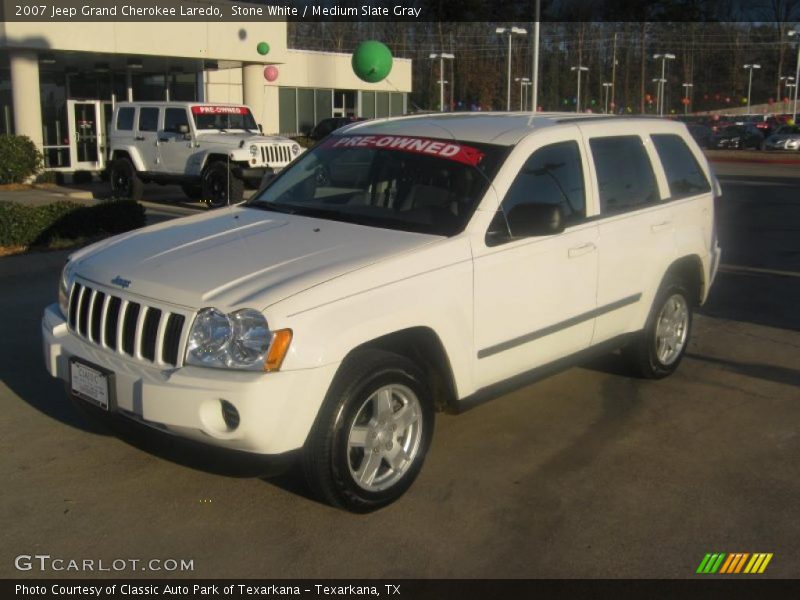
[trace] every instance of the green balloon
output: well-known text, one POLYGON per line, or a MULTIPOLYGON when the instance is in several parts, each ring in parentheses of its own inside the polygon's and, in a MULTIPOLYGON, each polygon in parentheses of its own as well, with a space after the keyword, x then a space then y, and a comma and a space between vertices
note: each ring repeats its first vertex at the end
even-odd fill
POLYGON ((361 80, 371 83, 376 83, 382 80, 388 76, 392 67, 392 53, 386 45, 378 41, 364 41, 357 46, 352 55, 352 67, 354 72, 361 80))
POLYGON ((257 52, 261 55, 265 55, 269 53, 270 47, 268 43, 262 41, 262 42, 258 43, 257 48, 257 52))

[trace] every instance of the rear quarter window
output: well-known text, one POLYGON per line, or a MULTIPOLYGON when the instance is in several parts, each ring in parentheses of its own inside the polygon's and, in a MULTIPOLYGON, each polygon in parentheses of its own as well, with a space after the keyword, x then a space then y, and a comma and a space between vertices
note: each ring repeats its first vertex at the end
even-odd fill
POLYGON ((131 107, 125 107, 119 109, 117 116, 116 129, 122 131, 129 131, 133 130, 135 108, 131 107))
POLYGON ((710 191, 710 183, 688 146, 680 136, 673 134, 656 134, 651 137, 665 171, 669 186, 671 198, 676 199, 708 192, 710 191))
POLYGON ((592 156, 595 166, 599 189, 601 214, 611 214, 632 210, 660 200, 660 195, 651 163, 641 138, 637 135, 629 136, 597 137, 589 139, 592 156))

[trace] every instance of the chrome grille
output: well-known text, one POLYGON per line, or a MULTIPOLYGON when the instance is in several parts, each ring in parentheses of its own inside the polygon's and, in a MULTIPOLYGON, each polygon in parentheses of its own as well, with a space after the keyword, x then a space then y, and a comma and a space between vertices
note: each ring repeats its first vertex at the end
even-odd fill
POLYGON ((110 350, 159 365, 177 366, 179 359, 179 349, 186 319, 184 315, 166 311, 111 295, 75 282, 70 297, 68 321, 70 330, 92 343, 110 350))
POLYGON ((261 150, 262 162, 272 165, 274 164, 283 165, 288 164, 291 160, 291 144, 275 144, 273 145, 262 145, 261 150))

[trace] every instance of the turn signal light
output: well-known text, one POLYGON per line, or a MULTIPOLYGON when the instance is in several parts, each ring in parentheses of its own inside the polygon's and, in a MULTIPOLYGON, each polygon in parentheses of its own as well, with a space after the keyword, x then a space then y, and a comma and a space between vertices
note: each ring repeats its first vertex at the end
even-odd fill
POLYGON ((282 329, 273 332, 273 337, 264 365, 264 371, 269 372, 278 371, 280 368, 287 352, 292 339, 292 329, 282 329))

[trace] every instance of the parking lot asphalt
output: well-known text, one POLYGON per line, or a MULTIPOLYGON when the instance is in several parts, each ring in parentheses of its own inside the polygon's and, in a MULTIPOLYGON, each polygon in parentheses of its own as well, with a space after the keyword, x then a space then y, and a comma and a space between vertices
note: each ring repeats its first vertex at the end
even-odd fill
MULTIPOLYGON (((194 570, 169 576, 200 577, 691 577, 707 552, 774 552, 765 576, 798 578, 800 561, 800 285, 800 179, 794 166, 722 165, 717 168, 725 193, 718 207, 719 236, 725 257, 710 299, 697 316, 689 352, 675 376, 655 383, 631 378, 617 355, 602 356, 457 415, 438 415, 433 445, 422 473, 405 498, 380 512, 356 517, 310 500, 296 471, 277 478, 258 478, 260 465, 193 448, 149 432, 125 430, 120 438, 87 419, 66 400, 60 383, 48 377, 42 363, 39 323, 43 307, 55 300, 57 277, 66 252, 41 253, 0 259, 0 312, 5 329, 0 352, 0 522, 4 542, 0 554, 0 577, 98 576, 155 577, 166 574, 158 571, 88 572, 18 571, 13 562, 19 554, 44 554, 65 559, 192 559, 194 570)), ((158 211, 175 211, 166 203, 156 202, 158 211)))

